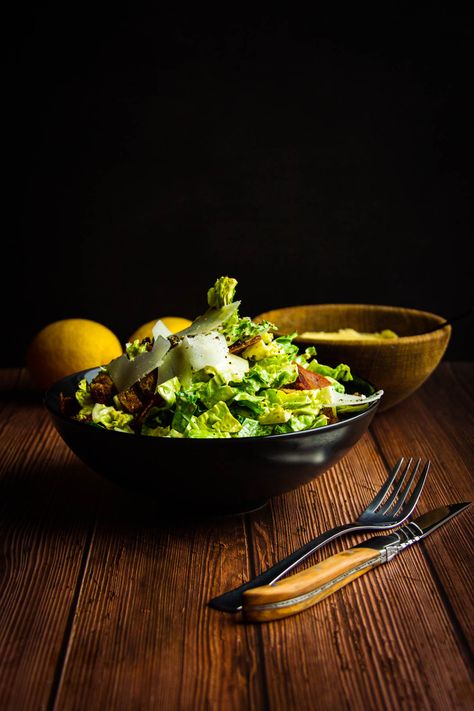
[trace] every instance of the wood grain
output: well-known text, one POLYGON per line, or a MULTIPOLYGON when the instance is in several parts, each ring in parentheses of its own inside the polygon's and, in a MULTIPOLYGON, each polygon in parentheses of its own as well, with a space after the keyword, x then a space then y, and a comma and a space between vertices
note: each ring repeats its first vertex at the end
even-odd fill
POLYGON ((261 701, 261 688, 255 630, 235 626, 233 618, 220 616, 205 604, 217 591, 234 584, 236 570, 242 580, 248 576, 242 520, 225 520, 213 525, 208 523, 190 526, 160 525, 142 510, 130 509, 109 520, 100 517, 80 596, 68 656, 59 688, 58 704, 61 709, 76 709, 79 705, 126 709, 153 708, 179 709, 208 708, 211 699, 219 699, 223 709, 258 708, 261 701))
POLYGON ((74 486, 66 491, 62 477, 64 471, 73 477, 77 471, 72 455, 65 449, 53 432, 39 399, 29 391, 26 379, 17 372, 3 372, 1 382, 0 452, 2 465, 0 484, 1 527, 0 594, 0 644, 3 671, 0 677, 0 697, 3 709, 46 709, 53 690, 58 661, 61 657, 69 615, 87 545, 90 517, 82 511, 68 505, 69 495, 79 495, 74 486))
MULTIPOLYGON (((394 442, 401 441, 406 442, 406 450, 414 455, 431 459, 432 466, 419 507, 420 513, 447 502, 473 501, 474 441, 474 383, 471 368, 459 366, 453 371, 453 366, 447 364, 435 372, 434 376, 418 394, 391 412, 383 413, 374 424, 373 432, 385 452, 394 452, 394 442)), ((472 594, 467 594, 466 581, 472 585, 472 572, 474 565, 471 533, 474 522, 474 504, 446 527, 424 541, 422 549, 436 577, 438 587, 442 587, 443 593, 465 637, 472 646, 473 638, 474 600, 472 594)))
MULTIPOLYGON (((370 500, 399 455, 431 458, 432 468, 418 509, 422 512, 445 503, 473 499, 473 364, 442 364, 418 392, 401 404, 376 416, 370 429, 342 461, 308 485, 273 500, 266 508, 245 516, 198 520, 165 520, 149 502, 118 489, 83 466, 67 449, 50 425, 38 395, 32 392, 24 373, 16 369, 0 371, 0 574, 0 706, 2 711, 75 710, 257 711, 398 709, 471 711, 474 705, 472 678, 472 562, 472 507, 421 543, 299 614, 263 625, 246 624, 239 615, 228 615, 207 607, 208 599, 244 581, 328 527, 354 519, 370 500)), ((302 570, 370 535, 361 533, 332 543, 299 566, 302 570)))
MULTIPOLYGON (((471 709, 474 697, 471 675, 472 573, 472 525, 460 516, 421 545, 404 553, 391 564, 378 569, 300 615, 266 625, 261 630, 270 685, 270 708, 295 708, 295 687, 299 706, 305 708, 383 708, 444 709, 449 703, 457 709, 471 709), (292 686, 282 681, 285 667, 292 668, 292 686), (424 547, 432 550, 433 560, 425 560, 424 547), (290 647, 293 657, 285 660, 290 647), (316 707, 313 690, 318 689, 316 707)), ((472 460, 472 449, 464 442, 460 458, 450 434, 457 424, 469 439, 473 429, 462 407, 455 408, 456 388, 451 381, 452 401, 445 405, 451 420, 449 432, 432 424, 432 408, 437 389, 435 380, 428 395, 422 390, 402 406, 377 417, 371 426, 370 437, 364 437, 342 462, 308 486, 275 502, 264 528, 260 522, 255 543, 256 559, 271 562, 301 545, 295 525, 295 511, 303 511, 302 518, 312 523, 310 536, 362 510, 382 479, 377 466, 373 466, 373 481, 366 469, 368 463, 375 465, 376 450, 389 466, 401 455, 432 458, 434 465, 418 510, 423 511, 447 502, 472 498, 472 480, 467 480, 463 456, 467 464, 472 460), (452 478, 448 489, 438 461, 443 455, 451 464, 452 478), (325 514, 337 507, 338 514, 328 521, 314 506, 315 501, 324 506, 325 514), (361 482, 368 476, 371 495, 361 496, 361 482), (461 479, 457 482, 458 468, 461 479)), ((316 558, 340 550, 341 542, 335 542, 316 554, 316 558)), ((465 389, 469 382, 466 373, 462 380, 465 389)), ((446 377, 446 368, 437 374, 446 377)))

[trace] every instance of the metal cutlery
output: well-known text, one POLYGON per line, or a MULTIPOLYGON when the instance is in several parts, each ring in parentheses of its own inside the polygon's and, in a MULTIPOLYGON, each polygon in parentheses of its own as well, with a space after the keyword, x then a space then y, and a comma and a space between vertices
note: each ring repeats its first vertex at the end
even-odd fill
POLYGON ((399 553, 428 535, 466 508, 470 502, 463 502, 440 507, 412 520, 388 535, 371 537, 350 549, 344 550, 301 572, 291 576, 273 585, 266 585, 247 590, 243 595, 243 619, 252 622, 263 622, 281 619, 305 610, 370 570, 389 561, 399 553))
POLYGON ((238 587, 211 599, 208 604, 218 610, 228 612, 239 612, 242 608, 243 594, 250 589, 265 585, 272 585, 310 555, 329 542, 343 535, 360 530, 380 530, 393 528, 402 524, 412 513, 418 501, 430 467, 430 460, 426 462, 419 475, 421 459, 417 460, 410 474, 413 459, 409 458, 403 469, 404 457, 400 457, 376 495, 361 514, 353 522, 340 525, 316 537, 248 582, 238 587))
POLYGON ((472 306, 466 311, 455 315, 448 318, 443 322, 435 326, 430 329, 422 331, 421 334, 415 334, 418 335, 422 335, 432 333, 445 327, 453 324, 469 316, 472 316, 474 312, 474 306, 470 305, 472 306))

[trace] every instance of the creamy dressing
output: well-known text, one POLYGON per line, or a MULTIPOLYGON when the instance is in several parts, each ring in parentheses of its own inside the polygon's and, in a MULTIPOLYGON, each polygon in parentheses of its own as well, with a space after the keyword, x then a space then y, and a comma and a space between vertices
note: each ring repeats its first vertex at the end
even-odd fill
POLYGON ((334 332, 318 331, 307 331, 299 334, 300 338, 308 338, 322 340, 359 340, 394 339, 398 338, 398 335, 389 329, 371 333, 361 332, 351 328, 344 328, 334 332))

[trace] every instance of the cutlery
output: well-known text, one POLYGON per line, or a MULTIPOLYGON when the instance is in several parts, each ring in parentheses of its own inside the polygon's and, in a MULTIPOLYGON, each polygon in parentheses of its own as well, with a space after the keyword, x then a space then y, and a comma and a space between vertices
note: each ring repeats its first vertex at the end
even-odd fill
POLYGON ((440 324, 428 330, 423 331, 422 333, 416 335, 421 335, 428 334, 446 327, 448 325, 450 325, 471 315, 474 313, 474 306, 471 306, 467 311, 457 314, 448 318, 440 324))
POLYGON ((420 468, 421 460, 417 460, 414 468, 408 480, 407 479, 413 460, 409 458, 399 479, 395 482, 404 462, 404 457, 400 457, 382 486, 373 499, 355 521, 338 526, 313 539, 251 580, 238 587, 211 599, 208 604, 215 609, 227 612, 236 612, 242 609, 242 595, 246 590, 263 585, 272 585, 283 576, 319 548, 338 537, 359 530, 379 530, 393 528, 402 524, 410 515, 418 502, 430 465, 429 459, 425 464, 413 491, 407 501, 407 496, 420 468), (406 480, 406 486, 402 488, 406 480))
POLYGON ((409 546, 420 541, 467 507, 471 502, 462 502, 441 507, 420 516, 388 535, 372 537, 347 550, 338 553, 307 569, 273 585, 267 585, 247 590, 243 595, 243 605, 242 609, 244 620, 252 622, 262 622, 280 619, 303 611, 377 566, 387 563, 395 556, 409 546))

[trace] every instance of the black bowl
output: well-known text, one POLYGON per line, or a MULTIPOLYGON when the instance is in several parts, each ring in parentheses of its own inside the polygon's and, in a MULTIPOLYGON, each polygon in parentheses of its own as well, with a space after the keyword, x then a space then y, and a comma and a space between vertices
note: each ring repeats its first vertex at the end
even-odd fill
MULTIPOLYGON (((158 438, 111 431, 85 423, 81 423, 61 415, 59 408, 59 394, 73 395, 83 377, 90 381, 99 371, 99 367, 70 375, 54 384, 45 395, 44 403, 60 436, 81 461, 97 473, 118 484, 155 499, 159 507, 166 511, 191 512, 196 515, 212 513, 216 515, 247 512, 262 507, 272 497, 283 494, 309 482, 338 462, 355 444, 367 430, 376 411, 379 401, 373 403, 365 410, 333 424, 310 430, 261 437, 228 439, 188 439, 158 438)), ((356 377, 354 381, 358 391, 373 392, 373 387, 366 381, 356 377)))

